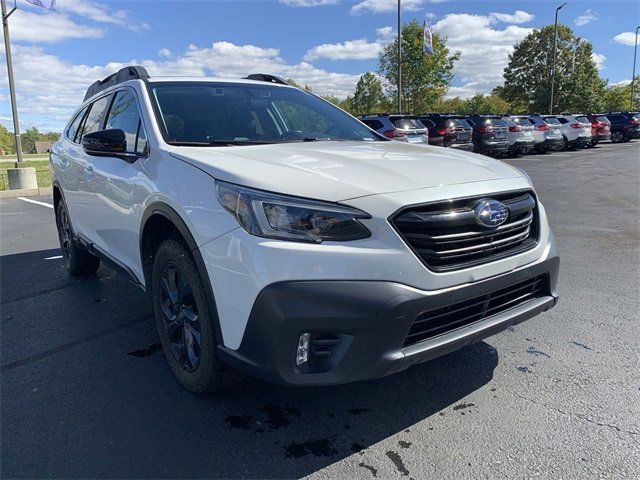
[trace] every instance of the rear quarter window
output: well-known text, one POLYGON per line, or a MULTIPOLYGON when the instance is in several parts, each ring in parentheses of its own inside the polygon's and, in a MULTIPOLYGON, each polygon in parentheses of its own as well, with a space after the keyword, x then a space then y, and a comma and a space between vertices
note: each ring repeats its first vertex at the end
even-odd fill
POLYGON ((72 121, 67 128, 66 133, 67 138, 73 142, 75 142, 80 126, 85 115, 87 110, 86 106, 85 108, 80 111, 72 121))
POLYGON ((368 126, 374 130, 378 130, 383 127, 383 125, 381 121, 377 120, 362 120, 364 124, 368 126))

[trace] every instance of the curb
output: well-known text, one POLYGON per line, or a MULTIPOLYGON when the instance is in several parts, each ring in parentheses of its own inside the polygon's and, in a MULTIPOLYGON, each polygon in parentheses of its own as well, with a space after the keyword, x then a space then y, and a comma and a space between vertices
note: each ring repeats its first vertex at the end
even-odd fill
POLYGON ((44 188, 22 189, 10 190, 6 190, 0 191, 0 199, 8 198, 23 197, 35 196, 52 195, 52 187, 46 187, 44 188))

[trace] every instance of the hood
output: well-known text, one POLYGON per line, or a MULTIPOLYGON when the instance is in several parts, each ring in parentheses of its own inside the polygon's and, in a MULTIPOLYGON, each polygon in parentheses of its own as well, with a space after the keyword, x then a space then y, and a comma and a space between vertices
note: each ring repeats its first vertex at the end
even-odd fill
POLYGON ((513 167, 485 156, 441 147, 408 144, 400 142, 342 142, 318 141, 312 142, 247 146, 212 147, 168 147, 171 155, 194 165, 217 179, 258 189, 285 194, 335 202, 364 196, 421 189, 430 187, 522 177, 522 173, 513 167))

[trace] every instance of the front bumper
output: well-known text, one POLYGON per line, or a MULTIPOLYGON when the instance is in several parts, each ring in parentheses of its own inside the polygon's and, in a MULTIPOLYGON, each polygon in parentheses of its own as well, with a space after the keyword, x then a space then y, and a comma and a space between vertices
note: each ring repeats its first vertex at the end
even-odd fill
POLYGON ((556 290, 559 262, 557 255, 543 261, 486 280, 433 292, 420 290, 399 283, 380 281, 294 281, 271 284, 263 289, 254 303, 240 348, 235 350, 220 346, 220 355, 223 360, 241 370, 263 379, 287 385, 328 385, 386 376, 461 348, 530 318, 553 307, 557 300, 556 290), (548 280, 548 288, 545 294, 496 314, 409 346, 402 347, 415 320, 422 313, 449 306, 509 287, 542 275, 548 280), (295 362, 298 339, 303 332, 310 332, 320 338, 334 338, 332 354, 310 369, 297 367, 295 362))

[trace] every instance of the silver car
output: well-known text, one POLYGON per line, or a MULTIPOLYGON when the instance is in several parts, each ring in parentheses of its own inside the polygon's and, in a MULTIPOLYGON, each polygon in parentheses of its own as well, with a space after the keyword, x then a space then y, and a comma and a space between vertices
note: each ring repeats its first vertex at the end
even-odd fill
POLYGON ((524 117, 516 117, 506 116, 502 118, 506 122, 508 129, 507 137, 509 142, 509 154, 516 155, 528 153, 533 150, 535 143, 533 132, 533 126, 529 120, 524 117))
POLYGON ((528 117, 529 121, 533 124, 533 131, 535 142, 534 149, 538 152, 543 153, 552 150, 559 150, 563 148, 564 140, 560 127, 560 123, 556 117, 552 115, 543 115, 535 114, 528 117))
POLYGON ((390 139, 415 144, 429 144, 428 130, 421 122, 418 118, 412 115, 405 115, 399 114, 395 115, 385 114, 375 114, 360 116, 360 120, 372 129, 390 139))
MULTIPOLYGON (((563 114, 555 116, 560 124, 560 129, 563 135, 564 150, 570 149, 583 148, 587 146, 592 141, 591 125, 588 121, 584 123, 580 121, 572 115, 563 114)), ((586 120, 586 116, 582 118, 586 120)))

